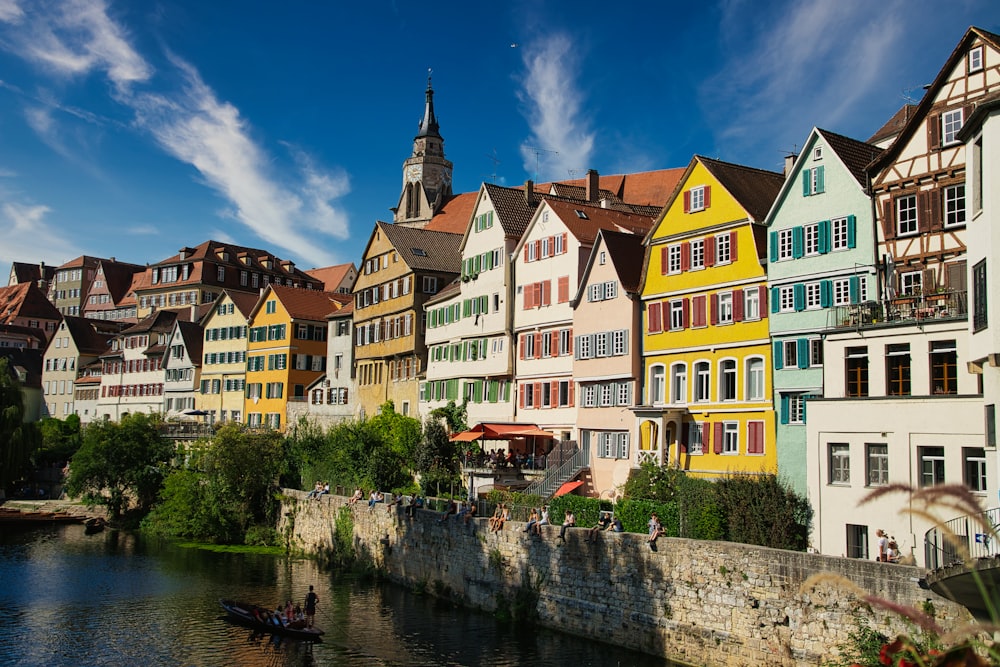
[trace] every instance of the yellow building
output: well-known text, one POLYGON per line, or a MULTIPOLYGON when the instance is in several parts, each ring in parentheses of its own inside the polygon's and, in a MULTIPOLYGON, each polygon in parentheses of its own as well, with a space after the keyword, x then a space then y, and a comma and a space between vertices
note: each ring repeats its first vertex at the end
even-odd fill
POLYGON ((326 371, 327 326, 326 317, 352 299, 349 295, 281 286, 270 285, 259 298, 249 317, 246 359, 245 411, 247 424, 251 426, 267 425, 283 431, 286 422, 285 415, 288 401, 305 401, 307 387, 326 371))
POLYGON ((199 390, 195 404, 197 409, 206 412, 209 422, 224 421, 243 422, 248 331, 247 322, 258 300, 257 296, 249 293, 225 290, 210 308, 200 322, 203 329, 203 342, 199 390))
POLYGON ((637 462, 670 463, 699 476, 714 478, 735 472, 776 472, 766 278, 765 229, 762 223, 784 180, 783 175, 695 156, 646 240, 647 250, 642 290, 645 387, 641 405, 634 408, 638 427, 637 462))

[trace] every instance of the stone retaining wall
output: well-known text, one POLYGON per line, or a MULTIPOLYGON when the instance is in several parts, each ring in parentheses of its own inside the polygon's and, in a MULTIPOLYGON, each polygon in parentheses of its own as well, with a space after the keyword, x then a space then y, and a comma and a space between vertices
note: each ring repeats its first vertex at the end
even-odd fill
MULTIPOLYGON (((930 601, 940 624, 953 628, 972 620, 965 609, 919 587, 922 569, 722 542, 661 538, 651 550, 645 535, 602 533, 594 543, 585 543, 586 529, 570 529, 565 544, 558 540, 559 526, 545 526, 541 537, 526 535, 523 523, 509 522, 501 533, 488 533, 487 519, 438 521, 440 514, 418 509, 415 519, 407 519, 401 509, 379 504, 372 513, 364 501, 352 507, 354 548, 362 558, 368 558, 394 581, 488 611, 515 600, 532 605, 544 626, 696 665, 819 665, 830 659, 861 616, 890 637, 907 630, 896 615, 871 608, 858 597, 866 593, 916 608, 930 601), (801 587, 811 575, 831 574, 807 591, 801 587)), ((295 546, 307 552, 326 552, 333 544, 335 515, 348 499, 334 495, 307 501, 304 492, 288 491, 280 530, 287 530, 295 546)))

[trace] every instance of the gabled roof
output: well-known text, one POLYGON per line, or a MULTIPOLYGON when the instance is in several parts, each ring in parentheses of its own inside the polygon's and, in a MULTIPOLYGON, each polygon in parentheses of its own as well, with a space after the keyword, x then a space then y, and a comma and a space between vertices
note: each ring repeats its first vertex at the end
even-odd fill
POLYGON ((505 236, 520 239, 527 227, 536 208, 541 199, 541 193, 535 192, 533 197, 522 188, 510 188, 488 183, 483 183, 482 188, 493 204, 497 220, 503 229, 505 236))
POLYGON ((461 289, 461 280, 456 278, 424 302, 425 308, 447 300, 460 293, 461 289))
POLYGON ((36 284, 32 282, 28 282, 0 288, 0 324, 13 323, 18 317, 33 318, 58 321, 63 317, 56 308, 36 284))
POLYGON ((354 308, 355 304, 353 299, 342 305, 340 309, 328 314, 326 320, 337 319, 344 317, 351 317, 354 312, 354 308))
POLYGON ((42 279, 51 282, 55 275, 56 268, 42 264, 18 262, 12 262, 11 273, 15 281, 10 285, 28 282, 32 282, 36 283, 42 279))
POLYGON ((649 231, 653 223, 653 217, 627 213, 616 210, 546 198, 546 203, 559 217, 570 232, 584 245, 592 245, 601 230, 618 231, 640 235, 640 237, 649 231))
POLYGON ((329 314, 338 310, 349 302, 353 302, 353 295, 304 289, 271 284, 263 293, 250 313, 250 318, 254 317, 270 294, 274 295, 280 302, 292 320, 321 322, 325 321, 329 314))
POLYGON ((103 259, 84 255, 67 262, 57 267, 57 271, 65 269, 85 267, 91 267, 96 268, 103 259))
POLYGON ((410 269, 427 271, 459 273, 461 264, 460 246, 463 236, 459 234, 409 227, 380 221, 375 224, 385 234, 387 239, 410 269))
POLYGON ((441 208, 436 212, 431 220, 423 229, 427 230, 458 234, 464 234, 475 209, 479 193, 479 190, 471 192, 458 194, 448 198, 441 208))
MULTIPOLYGON (((183 261, 178 253, 153 264, 151 268, 185 262, 194 265, 187 280, 179 279, 166 285, 171 289, 188 284, 201 284, 203 277, 203 260, 208 259, 214 264, 232 267, 239 270, 253 270, 292 277, 304 282, 313 284, 320 282, 296 266, 289 270, 282 266, 286 261, 265 250, 246 247, 212 240, 208 240, 193 248, 183 248, 185 255, 183 261), (261 262, 265 259, 272 259, 272 267, 268 270, 261 262), (229 253, 229 260, 221 260, 218 255, 220 251, 229 253), (247 257, 247 263, 241 262, 241 257, 247 257)), ((147 289, 154 286, 146 283, 138 289, 147 289)))
MULTIPOLYGON (((606 192, 616 201, 631 204, 662 208, 670 198, 671 193, 685 171, 683 167, 627 174, 609 175, 599 175, 598 185, 602 199, 606 192)), ((551 183, 539 184, 537 190, 578 199, 585 200, 586 178, 551 183)))
POLYGON ((867 140, 867 143, 876 144, 883 142, 898 135, 915 112, 917 105, 911 104, 904 104, 892 117, 867 140))
POLYGON ((870 143, 863 142, 816 127, 815 131, 824 138, 827 144, 837 155, 851 174, 863 188, 868 188, 866 167, 882 153, 882 149, 870 143))
POLYGON ((108 291, 114 304, 118 305, 131 289, 136 275, 145 273, 145 266, 125 263, 108 260, 101 260, 101 268, 108 291))
POLYGON ((226 292, 238 311, 245 317, 249 317, 259 299, 259 295, 252 293, 226 290, 226 292))
POLYGON ((355 268, 353 263, 340 264, 333 266, 311 269, 305 272, 323 283, 323 289, 327 291, 335 291, 350 271, 355 268))
POLYGON ((947 82, 951 72, 955 69, 977 37, 1000 53, 1000 36, 972 25, 965 33, 929 87, 915 110, 909 117, 895 141, 877 158, 868 167, 869 172, 879 172, 897 158, 912 136, 922 125, 935 101, 938 93, 947 82))
POLYGON ((189 357, 195 367, 200 367, 202 362, 203 340, 204 340, 203 329, 200 324, 192 322, 182 321, 178 321, 174 324, 180 333, 189 357))
POLYGON ((767 214, 785 179, 783 174, 725 162, 701 156, 694 156, 708 170, 751 217, 756 222, 762 222, 767 214))
POLYGON ((625 293, 638 294, 641 288, 645 248, 642 235, 601 229, 598 233, 585 268, 581 275, 577 292, 570 304, 575 308, 579 304, 586 291, 592 269, 600 248, 604 247, 625 293))
POLYGON ((120 336, 127 336, 151 332, 169 332, 172 328, 179 315, 178 311, 164 310, 159 310, 152 313, 137 323, 126 329, 121 332, 120 336))
POLYGON ((107 351, 111 342, 123 327, 113 322, 73 316, 64 316, 63 323, 74 341, 78 350, 81 354, 94 355, 100 355, 107 351))

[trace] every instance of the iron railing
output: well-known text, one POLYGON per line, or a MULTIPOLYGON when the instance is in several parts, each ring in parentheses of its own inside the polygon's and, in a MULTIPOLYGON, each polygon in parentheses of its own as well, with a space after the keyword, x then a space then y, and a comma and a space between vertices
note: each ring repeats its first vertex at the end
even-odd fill
POLYGON ((560 465, 548 471, 544 478, 533 483, 526 488, 525 493, 540 496, 544 498, 550 497, 562 484, 574 478, 580 471, 589 466, 589 451, 586 447, 575 451, 570 458, 560 465))
POLYGON ((995 534, 1000 526, 1000 508, 992 508, 980 514, 957 517, 927 531, 924 538, 925 558, 925 567, 931 570, 962 561, 967 558, 974 559, 1000 554, 1000 545, 995 534))
POLYGON ((871 301, 855 304, 836 306, 830 311, 829 328, 841 328, 864 329, 911 323, 917 324, 935 321, 968 319, 967 291, 963 290, 952 290, 925 294, 905 295, 881 302, 871 301))

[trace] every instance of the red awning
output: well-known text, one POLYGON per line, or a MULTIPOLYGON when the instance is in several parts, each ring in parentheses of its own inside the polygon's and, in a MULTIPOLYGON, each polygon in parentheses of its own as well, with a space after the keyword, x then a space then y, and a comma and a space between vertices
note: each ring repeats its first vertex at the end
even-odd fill
POLYGON ((466 431, 454 435, 450 439, 451 442, 467 442, 476 440, 484 435, 482 432, 466 431))
POLYGON ((558 497, 569 493, 577 488, 584 483, 581 481, 570 481, 562 484, 559 488, 554 495, 558 497))
POLYGON ((528 428, 516 432, 516 435, 521 436, 528 436, 550 438, 555 438, 555 434, 538 428, 528 428))

